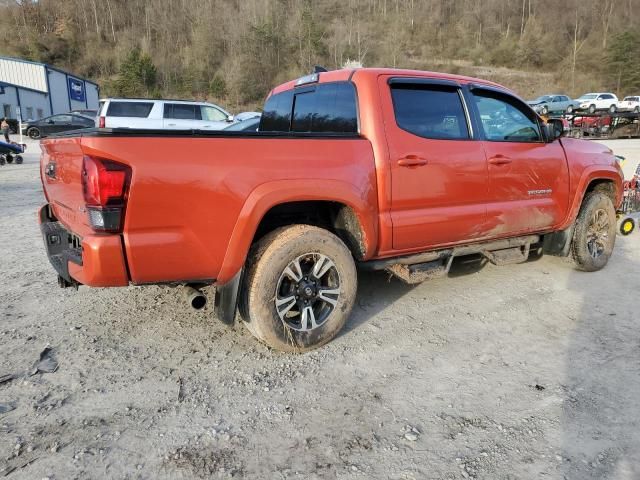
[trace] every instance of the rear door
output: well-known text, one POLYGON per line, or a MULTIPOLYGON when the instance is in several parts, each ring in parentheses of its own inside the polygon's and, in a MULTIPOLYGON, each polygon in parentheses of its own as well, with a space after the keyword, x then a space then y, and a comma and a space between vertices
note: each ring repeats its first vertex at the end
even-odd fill
POLYGON ((556 112, 563 112, 567 109, 568 105, 568 99, 566 96, 562 96, 558 95, 560 96, 555 96, 553 100, 553 111, 556 112))
POLYGON ((393 249, 398 250, 411 250, 471 240, 485 235, 487 190, 487 165, 481 143, 475 140, 460 86, 454 82, 433 79, 381 76, 379 81, 390 160, 392 190, 391 213, 393 228, 393 249))
POLYGON ((164 105, 163 122, 163 129, 178 130, 200 129, 201 114, 200 105, 177 103, 170 103, 166 102, 164 105))
POLYGON ((43 129, 41 129, 42 134, 48 135, 71 129, 72 121, 72 116, 68 114, 63 114, 50 117, 46 122, 43 129))
POLYGON ((71 129, 75 130, 80 129, 94 127, 96 123, 90 118, 78 115, 72 115, 71 129))
POLYGON ((486 208, 490 237, 509 236, 531 231, 542 231, 560 223, 568 208, 568 167, 563 148, 558 139, 552 143, 545 143, 538 117, 526 104, 510 94, 491 89, 473 88, 470 95, 474 113, 477 117, 487 158, 489 178, 489 200, 486 208))

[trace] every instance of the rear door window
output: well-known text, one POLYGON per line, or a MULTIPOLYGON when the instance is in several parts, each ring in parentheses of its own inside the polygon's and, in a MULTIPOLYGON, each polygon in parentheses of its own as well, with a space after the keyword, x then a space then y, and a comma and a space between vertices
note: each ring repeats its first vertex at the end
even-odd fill
POLYGON ((164 106, 164 118, 171 119, 198 120, 202 120, 201 114, 200 105, 186 104, 174 104, 166 103, 164 106))
POLYGON ((128 117, 147 118, 153 107, 153 102, 126 102, 110 101, 106 116, 119 117, 128 117))
POLYGON ((423 84, 408 84, 400 83, 391 85, 391 90, 396 122, 401 129, 418 136, 431 139, 468 139, 470 135, 465 112, 458 89, 454 86, 423 84))

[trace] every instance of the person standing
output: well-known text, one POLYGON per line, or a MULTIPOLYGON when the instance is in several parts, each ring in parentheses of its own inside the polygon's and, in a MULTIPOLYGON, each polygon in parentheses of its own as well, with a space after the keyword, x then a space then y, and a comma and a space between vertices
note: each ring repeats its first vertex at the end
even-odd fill
POLYGON ((10 129, 10 126, 8 122, 6 117, 4 117, 0 125, 0 129, 1 129, 5 139, 6 143, 10 143, 9 133, 10 129))

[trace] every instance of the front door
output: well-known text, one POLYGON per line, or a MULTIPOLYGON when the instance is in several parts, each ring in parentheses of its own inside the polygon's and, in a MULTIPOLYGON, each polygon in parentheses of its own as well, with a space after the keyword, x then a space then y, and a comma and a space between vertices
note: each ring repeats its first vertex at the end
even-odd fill
POLYGON ((379 79, 384 117, 389 120, 385 124, 391 167, 391 216, 393 228, 393 248, 398 251, 415 250, 466 241, 483 236, 486 225, 487 171, 486 159, 480 142, 474 140, 472 130, 459 86, 453 82, 407 77, 392 78, 383 76, 379 79))
POLYGON ((544 142, 538 117, 529 107, 518 99, 506 93, 477 88, 471 94, 484 138, 483 145, 487 157, 489 177, 489 200, 487 206, 488 232, 491 237, 509 236, 530 231, 542 231, 560 223, 567 211, 569 194, 568 167, 564 152, 559 140, 549 143, 544 142))

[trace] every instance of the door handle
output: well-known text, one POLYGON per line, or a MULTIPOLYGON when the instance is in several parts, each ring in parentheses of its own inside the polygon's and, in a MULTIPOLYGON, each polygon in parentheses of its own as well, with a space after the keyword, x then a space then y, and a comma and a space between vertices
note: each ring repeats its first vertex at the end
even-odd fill
POLYGON ((429 162, 425 159, 416 155, 408 155, 396 161, 398 165, 404 167, 412 167, 423 166, 429 162))
POLYGON ((171 123, 167 124, 167 126, 176 126, 176 124, 174 123, 171 123))
POLYGON ((493 165, 503 165, 512 163, 512 159, 503 155, 498 154, 496 156, 489 158, 488 162, 493 165))

